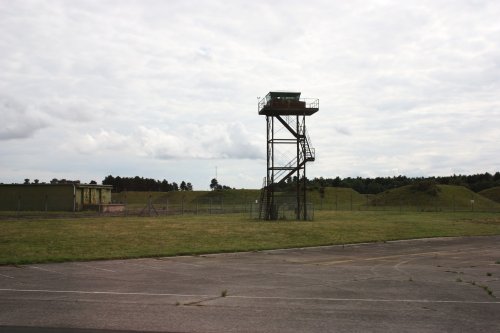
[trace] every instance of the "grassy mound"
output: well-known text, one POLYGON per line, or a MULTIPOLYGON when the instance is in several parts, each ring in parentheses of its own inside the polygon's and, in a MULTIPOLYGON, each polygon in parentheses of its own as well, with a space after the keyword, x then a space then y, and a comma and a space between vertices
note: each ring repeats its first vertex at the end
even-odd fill
POLYGON ((327 187, 322 190, 315 189, 307 192, 307 201, 313 202, 315 209, 332 210, 359 210, 359 208, 367 203, 367 196, 359 193, 351 188, 327 187))
POLYGON ((243 189, 239 190, 207 191, 187 191, 165 192, 150 192, 130 191, 111 194, 114 202, 126 203, 128 208, 136 209, 143 207, 147 204, 150 197, 153 204, 160 207, 169 206, 178 206, 183 205, 186 207, 193 207, 197 206, 202 207, 210 205, 242 205, 254 202, 260 198, 260 190, 248 190, 243 189))
POLYGON ((500 203, 500 186, 495 187, 491 188, 479 192, 479 194, 489 199, 498 203, 500 203))
MULTIPOLYGON (((495 188, 476 193, 462 186, 441 185, 426 181, 419 183, 389 190, 376 195, 367 195, 361 194, 350 188, 329 187, 321 189, 307 190, 307 201, 313 203, 316 210, 394 210, 417 211, 500 211, 500 187, 495 188)), ((142 209, 148 202, 150 196, 155 208, 171 211, 201 212, 246 211, 248 205, 254 203, 260 199, 260 190, 256 189, 252 190, 237 189, 239 190, 172 192, 129 192, 113 193, 113 201, 127 203, 128 208, 134 210, 142 209)), ((279 192, 275 195, 281 200, 293 202, 295 194, 291 192, 279 192)))
MULTIPOLYGON (((249 190, 245 189, 240 189, 236 190, 211 191, 165 192, 137 192, 131 191, 111 194, 114 202, 126 203, 131 208, 140 208, 147 204, 150 196, 153 204, 158 206, 171 205, 179 205, 192 206, 197 205, 201 206, 212 205, 239 205, 253 203, 260 198, 260 190, 256 189, 249 190)), ((311 202, 319 209, 346 210, 358 210, 358 206, 365 205, 367 201, 366 196, 359 193, 349 188, 338 188, 328 187, 323 190, 322 194, 320 190, 311 190, 307 192, 307 200, 311 202)), ((277 192, 277 197, 285 198, 288 196, 292 200, 293 193, 283 193, 277 192)))
POLYGON ((462 186, 429 184, 420 185, 419 184, 405 186, 383 192, 375 196, 371 199, 370 204, 375 207, 390 207, 404 209, 414 209, 424 211, 435 211, 446 210, 467 211, 473 210, 482 211, 496 211, 500 210, 500 205, 492 200, 480 194, 478 194, 462 186))

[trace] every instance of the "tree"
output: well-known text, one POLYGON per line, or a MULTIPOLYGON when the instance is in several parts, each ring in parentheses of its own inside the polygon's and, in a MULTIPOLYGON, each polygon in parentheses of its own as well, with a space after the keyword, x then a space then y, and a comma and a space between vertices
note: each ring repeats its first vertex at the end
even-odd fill
POLYGON ((96 185, 97 185, 97 182, 95 180, 91 180, 89 184, 96 185))
POLYGON ((193 191, 193 187, 191 183, 189 181, 186 185, 187 189, 187 191, 193 191))
POLYGON ((161 184, 160 188, 162 192, 167 192, 172 190, 172 187, 167 180, 164 179, 161 183, 161 184))
POLYGON ((185 181, 182 181, 180 185, 180 189, 181 191, 185 191, 187 190, 187 186, 185 181))
POLYGON ((34 182, 34 184, 39 184, 39 180, 37 179, 35 179, 34 182))
MULTIPOLYGON (((161 181, 150 178, 146 178, 137 176, 133 177, 119 177, 121 176, 113 177, 112 175, 108 175, 102 182, 103 185, 112 185, 115 192, 121 192, 125 190, 130 191, 163 191, 161 192, 178 191, 180 186, 176 183, 169 183, 165 178, 161 181)), ((181 190, 186 191, 190 190, 187 183, 184 180, 182 185, 181 183, 181 190)))
POLYGON ((212 191, 218 190, 219 186, 218 182, 216 178, 214 178, 211 180, 210 187, 212 191))
POLYGON ((30 179, 26 178, 25 180, 24 178, 24 184, 30 184, 30 179))

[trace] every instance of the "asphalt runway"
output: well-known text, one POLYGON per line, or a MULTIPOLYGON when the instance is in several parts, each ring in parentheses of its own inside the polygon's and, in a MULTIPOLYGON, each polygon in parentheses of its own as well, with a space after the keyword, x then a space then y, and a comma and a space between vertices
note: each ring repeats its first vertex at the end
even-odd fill
POLYGON ((41 264, 18 266, 0 266, 0 332, 25 333, 29 332, 46 333, 73 332, 80 333, 150 331, 155 332, 449 332, 500 332, 500 236, 488 237, 446 238, 243 253, 147 259, 41 264))

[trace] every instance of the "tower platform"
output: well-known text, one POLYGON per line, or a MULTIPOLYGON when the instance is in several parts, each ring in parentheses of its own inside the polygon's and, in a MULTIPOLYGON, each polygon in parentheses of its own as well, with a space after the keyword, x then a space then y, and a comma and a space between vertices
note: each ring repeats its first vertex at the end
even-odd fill
POLYGON ((319 99, 310 99, 300 98, 300 92, 269 92, 265 97, 258 102, 258 111, 259 115, 274 116, 310 116, 319 110, 319 99))

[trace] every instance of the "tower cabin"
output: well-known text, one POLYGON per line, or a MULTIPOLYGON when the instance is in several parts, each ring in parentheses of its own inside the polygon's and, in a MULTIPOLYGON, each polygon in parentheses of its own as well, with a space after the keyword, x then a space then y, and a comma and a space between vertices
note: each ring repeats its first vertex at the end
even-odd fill
POLYGON ((308 99, 300 98, 301 92, 269 92, 264 98, 259 101, 259 115, 274 116, 281 116, 285 115, 290 116, 310 116, 319 110, 319 99, 308 99))

